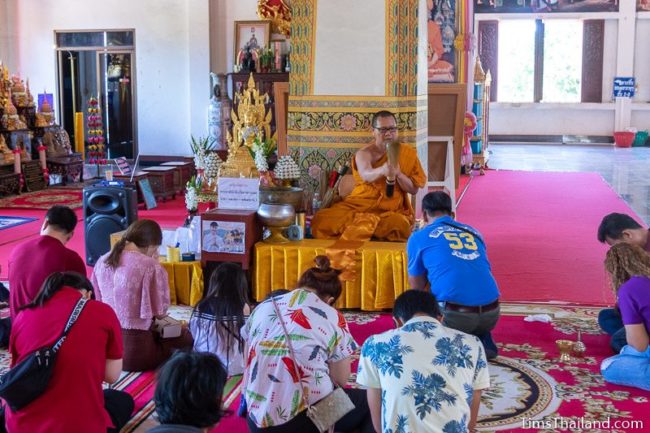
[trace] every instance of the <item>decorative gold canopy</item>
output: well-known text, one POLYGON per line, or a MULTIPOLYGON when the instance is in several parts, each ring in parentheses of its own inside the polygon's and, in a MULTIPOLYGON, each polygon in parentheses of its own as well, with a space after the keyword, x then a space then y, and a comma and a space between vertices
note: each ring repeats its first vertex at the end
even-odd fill
POLYGON ((280 33, 290 37, 291 29, 291 9, 289 0, 258 0, 257 14, 260 19, 267 19, 271 21, 273 33, 280 33))
POLYGON ((250 151, 256 138, 263 140, 271 138, 275 140, 275 135, 270 137, 271 131, 270 124, 272 117, 271 109, 267 113, 265 104, 268 100, 268 94, 260 95, 255 82, 251 72, 246 88, 240 92, 235 93, 234 98, 237 105, 237 112, 233 109, 231 113, 232 123, 232 133, 227 132, 228 150, 228 157, 226 161, 221 167, 219 177, 253 177, 259 175, 250 151))

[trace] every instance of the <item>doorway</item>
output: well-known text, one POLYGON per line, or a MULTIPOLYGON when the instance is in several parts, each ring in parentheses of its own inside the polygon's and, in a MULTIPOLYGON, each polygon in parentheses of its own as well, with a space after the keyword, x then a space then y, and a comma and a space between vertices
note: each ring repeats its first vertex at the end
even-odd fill
POLYGON ((133 78, 135 74, 134 30, 113 31, 55 32, 57 58, 59 109, 62 125, 71 137, 75 134, 75 113, 82 113, 85 137, 89 136, 87 116, 90 98, 97 98, 101 116, 103 136, 106 144, 106 159, 121 157, 133 159, 137 152, 135 84, 133 78))

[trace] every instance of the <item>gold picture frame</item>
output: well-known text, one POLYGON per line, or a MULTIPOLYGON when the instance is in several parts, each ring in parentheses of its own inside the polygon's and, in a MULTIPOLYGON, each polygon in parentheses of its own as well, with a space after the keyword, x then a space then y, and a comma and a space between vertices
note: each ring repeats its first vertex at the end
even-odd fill
POLYGON ((235 21, 234 32, 234 49, 233 53, 235 60, 241 50, 246 48, 252 44, 254 49, 255 48, 259 50, 269 48, 271 36, 271 22, 267 20, 251 20, 247 21, 235 21))

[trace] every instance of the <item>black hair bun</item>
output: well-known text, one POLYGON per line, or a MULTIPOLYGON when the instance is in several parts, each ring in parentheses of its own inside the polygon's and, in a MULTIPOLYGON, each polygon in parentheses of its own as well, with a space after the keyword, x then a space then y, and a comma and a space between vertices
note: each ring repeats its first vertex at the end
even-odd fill
POLYGON ((316 256, 314 260, 318 269, 323 272, 327 272, 330 271, 330 260, 327 256, 323 255, 318 255, 320 256, 316 256))

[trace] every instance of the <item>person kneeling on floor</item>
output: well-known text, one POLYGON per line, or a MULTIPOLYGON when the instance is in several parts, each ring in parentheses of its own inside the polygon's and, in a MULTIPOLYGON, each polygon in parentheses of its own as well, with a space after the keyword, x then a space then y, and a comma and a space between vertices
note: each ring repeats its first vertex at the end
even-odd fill
POLYGON ((440 304, 444 325, 479 337, 485 349, 487 359, 494 359, 497 355, 497 348, 492 338, 491 333, 497 323, 500 316, 499 291, 487 257, 485 242, 480 234, 473 227, 454 221, 450 196, 441 190, 426 194, 422 201, 423 216, 426 226, 409 237, 407 247, 409 283, 411 288, 422 290, 429 288, 440 304))
POLYGON ((187 352, 177 352, 164 364, 158 375, 158 380, 154 396, 156 411, 161 425, 147 431, 151 433, 203 433, 209 431, 217 424, 224 414, 222 407, 223 393, 227 378, 226 370, 217 357, 211 353, 187 352))
MULTIPOLYGON (((641 226, 636 220, 627 214, 617 213, 610 213, 603 218, 598 228, 597 237, 600 242, 612 246, 623 242, 641 247, 650 255, 650 230, 641 226)), ((606 308, 600 311, 598 317, 598 322, 601 329, 611 336, 610 342, 610 346, 615 353, 619 353, 623 347, 627 344, 625 328, 618 305, 613 308, 606 308)))
POLYGON ((476 424, 482 390, 490 387, 490 378, 483 348, 477 338, 441 325, 439 307, 434 296, 428 292, 409 290, 400 295, 395 301, 393 315, 398 328, 368 338, 362 347, 356 382, 366 387, 369 407, 376 432, 473 432, 476 424))
POLYGON ((612 285, 615 291, 624 326, 627 343, 621 350, 620 354, 606 359, 601 363, 601 371, 604 378, 607 382, 650 390, 650 349, 649 345, 650 325, 650 257, 640 246, 620 243, 615 245, 608 251, 605 262, 605 267, 611 277, 612 285))

